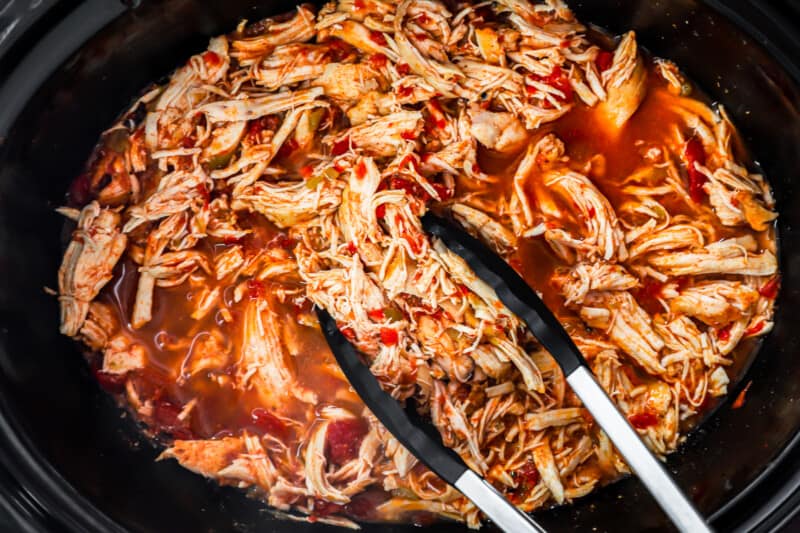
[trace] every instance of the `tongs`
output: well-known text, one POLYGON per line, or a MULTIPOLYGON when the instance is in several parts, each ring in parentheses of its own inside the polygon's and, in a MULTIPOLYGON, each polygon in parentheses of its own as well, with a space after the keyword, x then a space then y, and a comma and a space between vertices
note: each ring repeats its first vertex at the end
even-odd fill
MULTIPOLYGON (((494 290, 503 304, 519 317, 560 366, 568 383, 590 413, 677 528, 684 532, 711 532, 709 527, 660 462, 650 451, 593 376, 584 358, 563 327, 530 286, 501 258, 461 228, 429 212, 422 219, 424 229, 433 237, 441 239, 450 250, 463 258, 477 275, 494 290)), ((385 427, 412 453, 424 464, 467 497, 504 531, 545 531, 527 515, 521 512, 490 485, 468 468, 455 453, 437 442, 411 421, 398 402, 382 390, 377 380, 362 362, 356 350, 338 329, 334 320, 323 310, 318 310, 323 331, 340 366, 355 390, 385 427)))

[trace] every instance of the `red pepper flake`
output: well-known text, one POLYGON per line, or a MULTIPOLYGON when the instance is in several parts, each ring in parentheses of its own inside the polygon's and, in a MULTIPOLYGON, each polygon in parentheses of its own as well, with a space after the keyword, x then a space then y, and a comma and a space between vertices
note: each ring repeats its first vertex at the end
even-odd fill
POLYGON ((350 327, 343 327, 345 328, 340 328, 340 332, 349 340, 352 341, 356 339, 356 335, 354 329, 350 327))
POLYGON ((373 54, 369 57, 370 64, 373 68, 378 69, 385 67, 387 63, 387 57, 381 53, 373 54))
POLYGON ((612 66, 613 62, 613 54, 610 52, 605 50, 601 50, 597 55, 595 59, 595 64, 597 68, 601 73, 607 70, 612 66))
POLYGON ((402 132, 401 133, 401 138, 405 139, 406 140, 415 140, 417 137, 417 133, 413 130, 407 130, 402 132))
MULTIPOLYGON (((348 136, 334 143, 331 150, 331 155, 338 156, 345 153, 350 149, 351 145, 349 136, 348 136)), ((352 146, 355 147, 355 145, 352 146)))
POLYGON ((352 255, 354 255, 358 252, 357 247, 355 243, 353 242, 349 242, 347 246, 347 247, 348 252, 352 255))
POLYGON ((263 283, 258 280, 254 279, 249 279, 247 282, 247 288, 250 299, 256 299, 263 298, 266 293, 263 283))
POLYGON ((658 416, 654 413, 650 411, 644 411, 642 412, 633 414, 628 417, 629 422, 637 429, 645 429, 654 426, 658 424, 658 416))
POLYGON ((730 339, 732 324, 728 324, 717 331, 717 337, 720 341, 724 342, 728 342, 730 339))
POLYGON ((779 290, 780 286, 780 280, 778 276, 774 276, 767 281, 758 291, 760 295, 768 299, 775 299, 779 290))
POLYGON ((251 419, 256 428, 264 434, 273 436, 281 440, 288 438, 288 428, 285 422, 268 410, 263 408, 258 407, 251 411, 251 419))
POLYGON ((217 66, 222 63, 222 59, 218 54, 214 52, 209 50, 202 54, 202 58, 207 66, 217 66))
POLYGON ((380 204, 376 209, 375 214, 376 212, 376 217, 380 219, 384 218, 386 214, 386 208, 385 204, 380 204))
POLYGON ((293 152, 299 148, 299 144, 293 136, 291 139, 287 139, 282 145, 278 151, 276 155, 279 158, 285 158, 290 156, 293 152))
POLYGON ((363 160, 361 160, 357 165, 355 168, 355 174, 358 179, 363 179, 365 176, 367 172, 366 166, 363 160))
POLYGON ((699 203, 705 199, 706 194, 702 186, 709 180, 701 171, 696 168, 696 164, 704 165, 706 161, 706 156, 702 142, 695 136, 688 140, 684 148, 684 158, 686 163, 689 180, 689 192, 690 196, 694 202, 699 203))
POLYGON ((397 344, 399 340, 399 336, 397 330, 390 328, 380 328, 380 338, 382 343, 387 346, 392 346, 397 344))
POLYGON ((383 309, 381 308, 377 308, 379 309, 375 309, 367 311, 367 313, 368 317, 375 321, 381 321, 385 320, 385 314, 383 309))
POLYGON ((414 89, 414 87, 401 85, 397 87, 397 91, 399 96, 403 97, 407 97, 411 95, 413 93, 414 89))
POLYGON ((334 421, 328 427, 326 436, 327 440, 326 453, 326 457, 335 464, 342 465, 357 457, 359 448, 362 440, 367 431, 365 425, 361 420, 353 418, 334 421))
POLYGON ((305 165, 299 169, 300 174, 306 179, 310 178, 313 174, 314 168, 312 165, 305 165))
POLYGON ((396 68, 397 72, 402 76, 407 76, 410 72, 410 66, 406 63, 397 63, 396 68))
POLYGON ((763 320, 758 322, 752 326, 746 329, 744 333, 745 336, 752 336, 757 335, 763 330, 765 326, 765 322, 763 320))
POLYGON ((374 30, 371 30, 369 36, 370 40, 377 44, 381 46, 386 46, 387 44, 386 38, 382 32, 374 30))
POLYGON ((738 395, 732 405, 732 409, 737 409, 741 408, 744 404, 746 400, 746 395, 753 382, 750 380, 738 395))

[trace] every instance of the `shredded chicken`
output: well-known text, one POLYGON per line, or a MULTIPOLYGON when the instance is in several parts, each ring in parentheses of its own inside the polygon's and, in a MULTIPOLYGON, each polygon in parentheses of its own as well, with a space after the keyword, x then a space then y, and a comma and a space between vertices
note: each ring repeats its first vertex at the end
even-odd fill
POLYGON ((165 84, 147 91, 104 136, 86 174, 90 202, 58 210, 76 223, 58 272, 61 332, 82 342, 99 383, 123 400, 166 449, 160 456, 223 484, 244 488, 289 518, 355 528, 360 520, 396 521, 423 512, 479 527, 483 516, 474 505, 418 462, 360 402, 324 343, 312 306, 324 308, 334 317, 387 392, 431 421, 447 446, 526 512, 571 501, 628 472, 626 464, 571 391, 555 361, 460 257, 423 231, 420 218, 429 208, 450 216, 492 247, 524 276, 558 315, 601 383, 653 451, 664 457, 678 448, 687 430, 714 399, 727 393, 740 340, 769 333, 780 282, 774 232, 774 200, 766 180, 739 158, 737 133, 725 111, 690 97, 691 85, 672 62, 650 59, 627 32, 612 51, 596 45, 561 0, 507 0, 476 4, 430 0, 333 0, 319 9, 303 4, 285 16, 240 25, 176 70, 165 84))

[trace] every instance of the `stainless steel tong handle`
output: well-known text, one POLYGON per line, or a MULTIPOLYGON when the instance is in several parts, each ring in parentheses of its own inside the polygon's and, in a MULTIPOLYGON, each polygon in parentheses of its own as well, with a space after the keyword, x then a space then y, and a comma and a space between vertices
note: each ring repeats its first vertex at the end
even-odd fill
POLYGON ((509 533, 514 533, 526 531, 534 531, 542 533, 546 531, 528 516, 513 505, 492 486, 468 468, 454 483, 455 488, 468 498, 502 530, 509 533))
POLYGON ((712 531, 657 458, 650 452, 637 433, 616 407, 587 368, 582 365, 567 376, 566 380, 599 425, 603 429, 627 463, 680 531, 690 533, 699 533, 712 531))

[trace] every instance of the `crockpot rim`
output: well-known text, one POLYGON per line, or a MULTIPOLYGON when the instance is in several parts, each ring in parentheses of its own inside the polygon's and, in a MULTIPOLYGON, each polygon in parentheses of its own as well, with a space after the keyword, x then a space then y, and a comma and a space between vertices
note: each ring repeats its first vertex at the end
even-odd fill
MULTIPOLYGON (((5 396, 0 393, 0 447, 4 452, 0 458, 0 474, 10 474, 11 487, 0 484, 0 495, 6 499, 0 508, 7 509, 14 519, 26 521, 19 526, 31 531, 52 531, 53 526, 79 530, 123 532, 127 531, 80 493, 55 468, 32 443, 17 420, 5 396)), ((10 95, 15 105, 5 105, 0 108, 0 153, 3 149, 4 140, 29 101, 46 81, 82 46, 105 27, 130 10, 135 10, 141 2, 121 0, 113 2, 101 0, 86 0, 74 8, 61 20, 43 30, 34 47, 14 64, 5 80, 0 83, 0 101, 7 101, 10 95), (58 43, 57 52, 53 53, 53 43, 58 43)), ((744 0, 697 0, 730 21, 737 29, 748 35, 778 63, 796 84, 800 87, 800 31, 784 21, 776 11, 763 3, 744 0), (743 6, 752 9, 778 32, 769 36, 759 29, 758 19, 750 19, 741 13, 743 6)), ((792 506, 800 497, 800 470, 780 482, 773 494, 764 501, 736 528, 740 531, 769 530, 784 525, 800 512, 800 506, 792 506)), ((758 488, 764 486, 789 457, 800 448, 800 431, 789 440, 764 469, 747 484, 744 489, 724 503, 706 518, 713 523, 750 498, 758 488)), ((58 0, 49 6, 48 10, 59 4, 58 0)), ((42 12, 31 16, 42 17, 42 12)))

